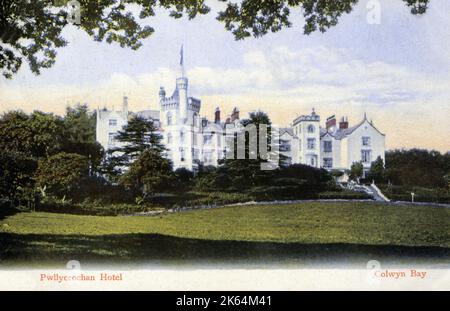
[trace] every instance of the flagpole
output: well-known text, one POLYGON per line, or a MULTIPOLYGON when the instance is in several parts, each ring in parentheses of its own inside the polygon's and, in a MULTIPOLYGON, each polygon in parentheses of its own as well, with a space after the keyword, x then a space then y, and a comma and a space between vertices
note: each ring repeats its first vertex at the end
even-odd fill
POLYGON ((182 78, 186 77, 185 76, 184 67, 184 54, 183 45, 181 46, 180 55, 180 62, 181 70, 182 78))

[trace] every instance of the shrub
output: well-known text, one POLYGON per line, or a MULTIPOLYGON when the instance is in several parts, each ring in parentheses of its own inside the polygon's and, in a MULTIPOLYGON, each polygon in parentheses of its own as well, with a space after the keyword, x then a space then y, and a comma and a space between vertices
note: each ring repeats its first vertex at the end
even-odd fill
POLYGON ((371 196, 365 193, 346 190, 342 191, 331 191, 323 192, 318 194, 318 199, 337 199, 356 200, 371 199, 371 196))
POLYGON ((383 185, 379 185, 380 190, 390 199, 396 201, 411 201, 411 192, 415 193, 414 201, 419 202, 449 203, 450 203, 450 191, 440 188, 435 188, 413 187, 403 186, 383 185))

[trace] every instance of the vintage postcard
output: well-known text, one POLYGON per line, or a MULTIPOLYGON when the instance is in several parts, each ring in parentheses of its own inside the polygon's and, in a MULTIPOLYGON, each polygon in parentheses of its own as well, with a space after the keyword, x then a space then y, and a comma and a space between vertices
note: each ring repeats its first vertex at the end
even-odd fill
MULTIPOLYGON (((8 0, 0 3, 0 290, 255 290, 450 290, 450 45, 450 2, 446 0, 8 0)), ((230 302, 245 305, 271 305, 271 297, 244 297, 230 302)), ((180 306, 203 306, 221 303, 182 296, 180 306)))

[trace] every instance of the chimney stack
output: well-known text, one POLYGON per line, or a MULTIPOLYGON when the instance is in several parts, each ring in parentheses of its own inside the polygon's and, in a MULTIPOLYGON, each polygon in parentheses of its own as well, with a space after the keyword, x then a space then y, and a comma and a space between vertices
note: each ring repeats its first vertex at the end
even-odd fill
POLYGON ((331 128, 336 127, 336 119, 335 115, 328 117, 326 121, 326 128, 327 130, 331 128))
POLYGON ((215 122, 216 124, 220 124, 221 119, 220 114, 220 109, 218 106, 215 111, 215 122))
POLYGON ((231 117, 231 122, 236 121, 234 120, 239 120, 239 109, 236 107, 235 107, 232 112, 231 117))
POLYGON ((339 124, 339 128, 342 129, 347 129, 349 125, 348 120, 348 118, 347 117, 343 117, 342 116, 341 121, 339 124))

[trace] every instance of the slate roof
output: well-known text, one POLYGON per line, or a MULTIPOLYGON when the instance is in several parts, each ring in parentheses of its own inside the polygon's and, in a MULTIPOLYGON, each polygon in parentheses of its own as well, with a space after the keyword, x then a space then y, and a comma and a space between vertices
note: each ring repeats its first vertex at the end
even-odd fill
POLYGON ((296 138, 298 138, 296 134, 295 136, 295 133, 294 133, 292 128, 280 128, 279 131, 279 135, 281 136, 285 133, 287 133, 293 137, 296 138))
POLYGON ((134 114, 137 116, 142 117, 146 119, 160 120, 160 114, 159 110, 142 110, 144 111, 140 111, 134 114))
POLYGON ((339 129, 337 126, 334 131, 330 131, 325 128, 321 128, 320 131, 320 137, 322 137, 326 135, 327 134, 331 135, 334 138, 340 140, 344 138, 345 138, 351 134, 362 125, 367 121, 372 127, 382 135, 386 135, 382 133, 373 125, 373 123, 368 121, 366 117, 364 117, 364 118, 361 122, 354 126, 344 129, 339 129))

